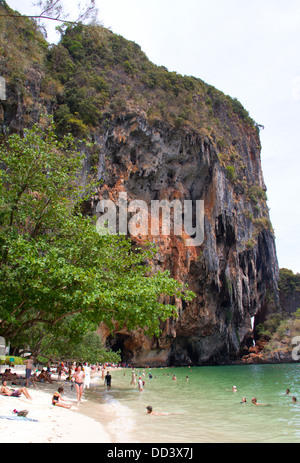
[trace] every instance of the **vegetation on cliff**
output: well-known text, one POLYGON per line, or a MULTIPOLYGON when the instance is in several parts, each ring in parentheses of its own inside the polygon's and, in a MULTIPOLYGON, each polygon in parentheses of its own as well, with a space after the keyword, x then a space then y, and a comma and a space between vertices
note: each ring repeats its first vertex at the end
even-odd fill
POLYGON ((295 345, 293 341, 300 334, 300 303, 298 309, 291 312, 290 308, 286 307, 282 301, 286 300, 281 296, 291 295, 298 296, 299 301, 300 285, 300 273, 294 274, 291 270, 284 268, 280 269, 279 287, 281 298, 281 305, 279 309, 273 313, 269 314, 265 321, 257 326, 256 329, 259 345, 262 350, 262 355, 267 359, 276 353, 290 353, 295 345))
POLYGON ((152 123, 163 120, 176 128, 182 127, 205 130, 209 132, 213 129, 217 130, 220 122, 216 116, 222 107, 229 118, 236 118, 252 127, 256 125, 239 101, 231 98, 199 79, 170 72, 164 66, 157 66, 150 62, 138 45, 119 36, 100 26, 91 26, 76 25, 65 30, 59 44, 52 47, 47 56, 48 73, 44 83, 44 91, 61 104, 55 114, 56 120, 62 130, 71 130, 75 133, 86 133, 97 125, 106 125, 109 120, 125 112, 132 112, 137 109, 144 112, 152 123), (51 85, 54 92, 50 90, 51 85))

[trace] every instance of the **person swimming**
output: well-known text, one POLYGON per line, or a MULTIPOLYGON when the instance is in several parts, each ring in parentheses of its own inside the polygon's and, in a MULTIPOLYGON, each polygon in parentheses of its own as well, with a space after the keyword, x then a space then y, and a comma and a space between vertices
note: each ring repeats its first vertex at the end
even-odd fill
POLYGON ((169 413, 157 412, 153 411, 153 410, 152 406, 148 406, 146 407, 147 413, 147 414, 152 415, 160 416, 165 415, 169 415, 169 413))
POLYGON ((255 396, 254 399, 253 397, 251 401, 252 403, 253 404, 259 406, 267 406, 271 404, 259 403, 258 404, 257 399, 255 396))

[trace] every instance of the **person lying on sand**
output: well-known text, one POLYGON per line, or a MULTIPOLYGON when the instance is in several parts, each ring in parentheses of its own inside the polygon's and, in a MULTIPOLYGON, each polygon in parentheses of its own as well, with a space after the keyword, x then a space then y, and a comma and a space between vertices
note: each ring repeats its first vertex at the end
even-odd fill
POLYGON ((52 405, 64 408, 70 409, 72 406, 72 404, 68 403, 63 401, 61 395, 64 391, 64 389, 63 387, 59 387, 57 392, 54 393, 52 399, 52 405))
POLYGON ((2 382, 2 385, 0 391, 1 394, 6 396, 19 397, 23 394, 24 394, 26 398, 31 400, 32 399, 28 391, 25 387, 20 388, 16 390, 12 390, 6 386, 8 385, 4 379, 2 382))

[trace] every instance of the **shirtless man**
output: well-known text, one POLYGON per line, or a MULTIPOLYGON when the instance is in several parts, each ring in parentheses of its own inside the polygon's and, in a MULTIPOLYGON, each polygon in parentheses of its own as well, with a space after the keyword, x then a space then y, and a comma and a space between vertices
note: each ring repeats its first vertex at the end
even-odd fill
POLYGON ((80 367, 79 365, 73 376, 73 380, 75 381, 77 396, 77 401, 80 402, 81 402, 81 398, 83 394, 83 389, 85 374, 81 369, 81 365, 80 367))
POLYGON ((18 390, 12 390, 7 387, 7 383, 4 379, 2 382, 2 385, 0 389, 0 392, 2 395, 16 397, 20 397, 22 393, 24 394, 26 398, 31 400, 32 399, 28 391, 25 387, 17 389, 18 390))
POLYGON ((24 362, 26 366, 25 373, 26 383, 26 387, 28 387, 30 378, 32 373, 32 371, 34 367, 34 358, 33 356, 29 356, 31 357, 25 361, 24 362))

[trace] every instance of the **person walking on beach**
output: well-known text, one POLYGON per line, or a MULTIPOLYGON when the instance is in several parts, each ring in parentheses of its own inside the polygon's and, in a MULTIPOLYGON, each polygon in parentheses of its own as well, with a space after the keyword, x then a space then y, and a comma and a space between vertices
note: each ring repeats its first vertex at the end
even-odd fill
POLYGON ((105 377, 105 383, 107 387, 107 390, 110 390, 111 386, 111 376, 108 370, 107 373, 105 377))
POLYGON ((81 365, 80 367, 79 365, 73 376, 73 379, 75 382, 77 397, 77 401, 78 403, 82 401, 81 400, 83 393, 83 386, 84 382, 85 374, 81 369, 81 365))
POLYGON ((34 357, 32 356, 30 356, 30 358, 24 362, 26 366, 25 370, 26 386, 27 387, 29 386, 29 382, 32 372, 32 371, 34 367, 34 357))
POLYGON ((84 378, 84 388, 89 388, 90 386, 90 370, 91 370, 88 364, 86 362, 84 365, 85 380, 84 378))

